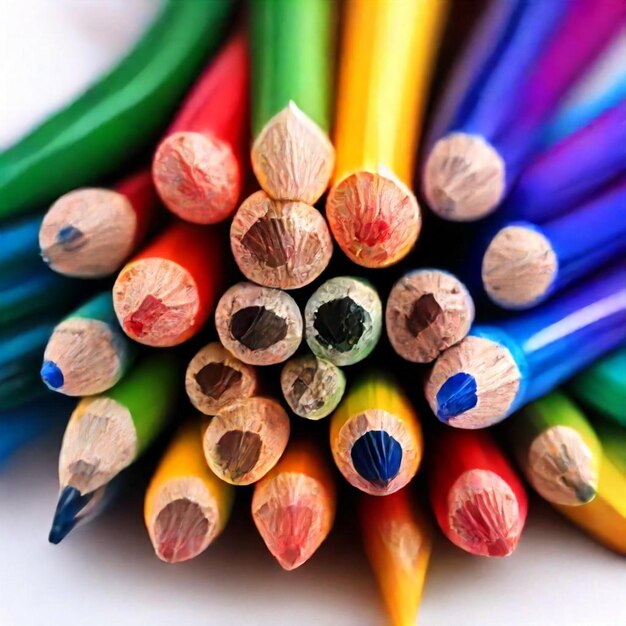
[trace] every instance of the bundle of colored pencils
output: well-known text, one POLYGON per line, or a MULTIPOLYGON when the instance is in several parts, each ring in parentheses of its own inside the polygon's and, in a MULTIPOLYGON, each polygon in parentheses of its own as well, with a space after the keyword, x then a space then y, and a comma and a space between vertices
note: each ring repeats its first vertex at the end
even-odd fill
POLYGON ((415 624, 436 526, 459 549, 488 558, 510 555, 523 540, 529 486, 587 534, 611 549, 626 555, 626 80, 622 67, 599 85, 590 78, 618 35, 624 8, 618 0, 491 0, 462 46, 447 40, 465 6, 441 0, 282 0, 250 1, 241 16, 230 0, 170 0, 130 54, 81 97, 0 155, 0 462, 43 432, 54 418, 67 421, 59 458, 59 497, 49 537, 53 544, 109 506, 130 483, 140 456, 161 453, 145 493, 145 528, 158 558, 170 563, 193 559, 226 530, 234 498, 249 498, 253 522, 272 556, 286 571, 302 566, 326 540, 348 488, 360 491, 359 518, 365 548, 393 626, 415 624), (436 81, 439 100, 427 109, 436 60, 456 59, 436 81), (597 85, 579 104, 564 105, 581 81, 597 85), (425 214, 425 206, 445 220, 481 223, 454 227, 425 214))

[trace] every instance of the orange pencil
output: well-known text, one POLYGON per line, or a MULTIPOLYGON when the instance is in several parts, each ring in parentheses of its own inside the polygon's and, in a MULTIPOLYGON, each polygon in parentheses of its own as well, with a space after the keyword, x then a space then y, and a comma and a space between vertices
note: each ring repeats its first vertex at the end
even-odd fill
POLYGON ((211 312, 222 279, 224 248, 218 232, 210 228, 205 228, 181 222, 174 222, 123 268, 117 278, 113 288, 113 302, 118 321, 127 335, 139 343, 155 347, 167 347, 180 344, 196 334, 202 327, 211 312))

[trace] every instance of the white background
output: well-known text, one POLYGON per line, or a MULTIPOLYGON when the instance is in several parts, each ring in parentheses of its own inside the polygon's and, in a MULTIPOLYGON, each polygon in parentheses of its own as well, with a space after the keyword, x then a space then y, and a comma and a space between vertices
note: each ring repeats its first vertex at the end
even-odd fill
MULTIPOLYGON (((310 562, 295 572, 285 573, 271 560, 241 505, 237 519, 206 553, 190 563, 169 567, 154 557, 143 526, 141 494, 129 497, 91 525, 77 530, 58 547, 47 544, 47 534, 57 495, 56 456, 60 440, 59 434, 19 454, 0 475, 0 626, 173 626, 384 626, 385 616, 354 528, 346 512, 329 540, 310 562)), ((626 561, 594 544, 535 498, 521 545, 512 557, 500 561, 467 556, 439 538, 433 555, 419 620, 421 626, 626 626, 626 561)), ((2 0, 0 7, 0 146, 8 144, 76 93, 126 49, 156 10, 156 0, 2 0)))

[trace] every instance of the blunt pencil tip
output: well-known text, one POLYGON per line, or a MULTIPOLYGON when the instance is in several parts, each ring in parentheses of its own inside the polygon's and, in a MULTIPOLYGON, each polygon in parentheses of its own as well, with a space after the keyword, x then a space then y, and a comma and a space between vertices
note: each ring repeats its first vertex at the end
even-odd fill
POLYGON ((56 545, 62 541, 77 524, 79 514, 91 499, 93 494, 89 493, 82 496, 77 488, 66 486, 62 490, 58 501, 49 535, 49 542, 56 545))
POLYGON ((448 378, 438 391, 436 396, 437 402, 437 416, 439 420, 446 423, 451 419, 468 411, 476 406, 478 400, 476 379, 470 374, 464 372, 460 372, 448 378))
POLYGON ((59 229, 56 236, 56 243, 64 249, 70 251, 78 248, 82 245, 84 236, 81 230, 72 225, 66 225, 59 229))
POLYGON ((45 360, 41 368, 40 373, 43 382, 50 388, 56 390, 61 388, 64 383, 64 379, 63 372, 57 364, 49 360, 45 360))
POLYGON ((357 472, 366 480, 377 486, 383 487, 396 477, 400 469, 402 458, 402 448, 398 441, 383 430, 366 432, 354 444, 351 451, 352 462, 357 472))

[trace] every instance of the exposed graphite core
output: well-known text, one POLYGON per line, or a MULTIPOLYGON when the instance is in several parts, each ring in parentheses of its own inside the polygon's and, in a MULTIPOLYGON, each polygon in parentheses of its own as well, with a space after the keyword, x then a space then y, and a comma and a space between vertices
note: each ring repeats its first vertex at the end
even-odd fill
POLYGON ((286 337, 288 329, 286 320, 263 306, 253 306, 243 308, 234 313, 230 322, 230 330, 234 338, 250 350, 264 350, 281 341, 286 337))
POLYGON ((450 419, 455 417, 471 409, 476 406, 478 400, 477 393, 477 384, 475 378, 470 374, 464 372, 460 372, 448 378, 438 391, 436 396, 437 402, 437 415, 439 419, 446 422, 450 419))
POLYGON ((424 330, 430 326, 442 314, 442 309, 433 295, 429 293, 423 295, 414 303, 410 313, 406 319, 406 325, 409 332, 416 337, 424 330))
MULTIPOLYGON (((298 400, 309 390, 312 383, 318 370, 317 363, 316 359, 312 360, 311 364, 303 368, 298 376, 292 385, 291 389, 294 397, 298 400)), ((308 406, 309 410, 314 411, 320 408, 324 403, 324 398, 319 397, 311 401, 308 406)))
POLYGON ((137 309, 124 319, 124 326, 133 336, 140 337, 151 331, 152 327, 170 308, 160 300, 151 295, 147 295, 137 309))
POLYGON ((80 513, 91 500, 94 495, 93 491, 82 496, 79 490, 73 487, 65 486, 60 494, 49 535, 49 542, 56 545, 62 541, 77 524, 80 513))
POLYGON ((319 343, 328 348, 332 348, 340 352, 348 352, 357 345, 362 336, 365 326, 365 310, 348 296, 332 300, 319 306, 315 314, 313 326, 317 332, 317 339, 319 343))
POLYGON ((209 530, 209 523, 202 511, 199 504, 186 498, 180 498, 169 503, 159 512, 154 525, 154 535, 155 547, 159 557, 168 562, 180 562, 194 557, 202 550, 209 530))
POLYGON ((202 390, 203 394, 217 400, 223 395, 225 391, 240 384, 242 379, 242 374, 233 368, 222 363, 216 362, 207 364, 195 374, 195 379, 202 390))
POLYGON ((256 221, 248 230, 241 240, 242 244, 257 258, 265 265, 274 268, 286 265, 295 253, 295 244, 292 230, 284 219, 264 217, 256 221))
POLYGON ((82 231, 71 225, 61 227, 58 231, 56 239, 57 244, 67 251, 73 251, 81 248, 86 242, 82 231))
POLYGON ((256 465, 259 460, 262 444, 260 436, 256 433, 247 431, 234 430, 225 433, 219 440, 217 444, 217 454, 224 472, 230 474, 232 478, 236 479, 250 472, 256 465))
POLYGON ((367 431, 352 445, 351 454, 352 462, 357 472, 366 480, 379 487, 386 487, 398 474, 402 460, 402 448, 398 441, 383 430, 367 431))
POLYGON ((57 364, 49 360, 45 360, 41 368, 40 374, 43 381, 47 386, 53 389, 60 389, 64 383, 64 378, 63 373, 57 364))

